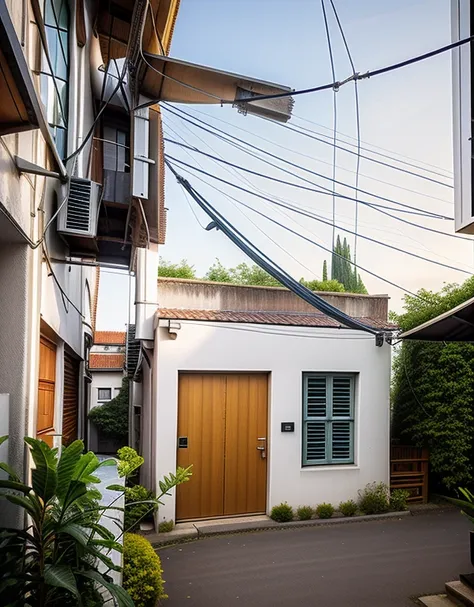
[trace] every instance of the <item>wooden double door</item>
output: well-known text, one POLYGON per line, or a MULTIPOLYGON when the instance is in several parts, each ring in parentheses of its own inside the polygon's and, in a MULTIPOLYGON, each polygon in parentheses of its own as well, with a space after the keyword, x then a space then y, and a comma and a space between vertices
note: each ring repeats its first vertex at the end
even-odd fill
POLYGON ((178 422, 178 466, 193 466, 191 479, 177 488, 176 520, 180 520, 259 513, 266 512, 267 474, 267 434, 268 378, 266 374, 190 374, 180 374, 179 383, 178 422))

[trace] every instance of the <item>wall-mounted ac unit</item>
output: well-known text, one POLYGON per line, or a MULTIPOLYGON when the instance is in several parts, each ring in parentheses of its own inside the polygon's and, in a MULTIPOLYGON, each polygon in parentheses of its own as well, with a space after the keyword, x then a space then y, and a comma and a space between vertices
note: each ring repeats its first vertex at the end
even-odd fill
POLYGON ((87 238, 96 238, 97 232, 101 185, 89 180, 72 177, 70 181, 70 187, 67 201, 61 210, 58 217, 58 232, 67 235, 81 236, 87 238))

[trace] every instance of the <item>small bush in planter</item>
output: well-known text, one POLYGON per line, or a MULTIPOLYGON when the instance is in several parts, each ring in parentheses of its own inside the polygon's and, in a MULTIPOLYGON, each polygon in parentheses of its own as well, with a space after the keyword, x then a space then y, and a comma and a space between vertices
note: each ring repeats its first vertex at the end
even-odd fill
POLYGON ((169 520, 171 521, 164 521, 160 523, 159 522, 158 531, 160 533, 165 533, 170 532, 174 529, 174 524, 173 520, 169 520))
POLYGON ((359 491, 359 508, 363 513, 368 515, 375 514, 380 514, 389 511, 389 490, 386 484, 382 482, 378 483, 374 482, 366 485, 364 489, 359 491))
POLYGON ((297 508, 296 514, 298 519, 302 521, 309 520, 312 518, 314 512, 312 507, 308 506, 301 506, 297 508))
POLYGON ((275 521, 280 523, 287 522, 293 520, 293 508, 286 502, 280 504, 273 507, 271 511, 270 518, 275 521))
POLYGON ((327 503, 321 503, 323 504, 319 504, 316 508, 316 515, 321 519, 328 519, 332 517, 334 513, 334 508, 331 504, 327 503))
POLYGON ((390 510, 395 511, 403 511, 407 510, 407 501, 410 495, 409 491, 401 489, 396 489, 391 493, 389 505, 390 505, 390 510))
POLYGON ((339 506, 339 511, 344 515, 342 516, 349 517, 354 516, 357 512, 358 508, 357 503, 353 500, 347 500, 349 501, 342 502, 339 506))
POLYGON ((160 558, 156 553, 148 540, 141 536, 129 533, 126 533, 124 537, 123 556, 124 563, 123 570, 123 587, 129 594, 133 600, 136 607, 155 607, 160 600, 168 597, 164 591, 160 558))

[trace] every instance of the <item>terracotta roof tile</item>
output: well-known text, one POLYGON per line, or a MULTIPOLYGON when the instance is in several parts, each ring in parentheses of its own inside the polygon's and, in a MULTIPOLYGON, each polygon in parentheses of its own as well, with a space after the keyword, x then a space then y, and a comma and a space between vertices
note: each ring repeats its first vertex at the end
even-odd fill
MULTIPOLYGON (((166 319, 223 322, 279 325, 288 326, 327 327, 335 328, 343 326, 337 321, 321 313, 275 312, 251 311, 238 311, 174 309, 159 308, 157 313, 159 318, 166 319)), ((395 330, 398 327, 390 322, 372 318, 364 317, 355 319, 361 322, 372 328, 377 329, 395 330)))
POLYGON ((121 370, 124 368, 125 360, 125 354, 90 354, 89 365, 89 369, 114 369, 121 370))
POLYGON ((126 341, 126 331, 96 331, 94 335, 94 345, 125 345, 126 341))

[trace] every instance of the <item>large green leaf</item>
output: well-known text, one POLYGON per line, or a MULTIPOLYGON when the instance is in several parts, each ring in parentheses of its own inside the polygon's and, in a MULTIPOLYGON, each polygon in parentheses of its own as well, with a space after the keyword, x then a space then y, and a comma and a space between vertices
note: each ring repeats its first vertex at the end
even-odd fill
POLYGON ((27 497, 22 496, 14 494, 9 494, 4 496, 8 501, 23 508, 36 522, 38 522, 40 514, 36 509, 34 503, 27 497))
POLYGON ((49 586, 65 589, 76 597, 77 604, 82 606, 82 602, 80 594, 78 590, 75 577, 71 568, 67 566, 52 565, 46 565, 44 573, 44 581, 49 586))
POLYGON ((5 471, 8 475, 9 476, 9 480, 16 482, 20 482, 20 478, 18 477, 16 473, 9 465, 4 462, 0 462, 0 470, 1 470, 5 471))
POLYGON ((10 489, 18 491, 27 494, 31 491, 31 487, 28 486, 20 482, 13 481, 7 480, 0 480, 0 489, 10 489))
POLYGON ((118 606, 119 607, 135 607, 134 602, 127 592, 121 587, 115 584, 106 581, 103 575, 96 571, 90 570, 92 571, 76 571, 76 574, 93 580, 108 590, 115 600, 118 606))
POLYGON ((30 446, 30 450, 36 467, 32 472, 32 483, 35 493, 46 503, 55 495, 57 486, 57 449, 51 449, 45 442, 29 437, 25 437, 25 442, 30 446))
POLYGON ((120 492, 124 492, 125 491, 125 487, 122 485, 117 484, 113 484, 106 487, 107 491, 108 490, 120 492))
POLYGON ((4 435, 0 437, 0 445, 2 445, 7 439, 8 441, 8 435, 4 435))
POLYGON ((57 532, 69 535, 74 538, 77 542, 83 546, 86 546, 89 540, 89 532, 85 528, 80 525, 76 524, 66 524, 65 526, 58 528, 57 532))
POLYGON ((89 451, 83 455, 78 462, 74 471, 72 479, 77 480, 81 480, 86 483, 92 482, 96 482, 99 480, 90 479, 91 474, 98 468, 100 463, 97 457, 94 453, 89 451))
POLYGON ((65 503, 64 501, 63 509, 66 510, 73 504, 78 501, 84 496, 87 495, 87 487, 85 483, 81 481, 75 480, 71 480, 70 485, 67 496, 65 503))
POLYGON ((63 450, 58 464, 57 471, 58 484, 57 493, 59 499, 64 500, 73 477, 74 472, 79 461, 80 461, 84 446, 83 442, 79 440, 76 440, 63 450))

